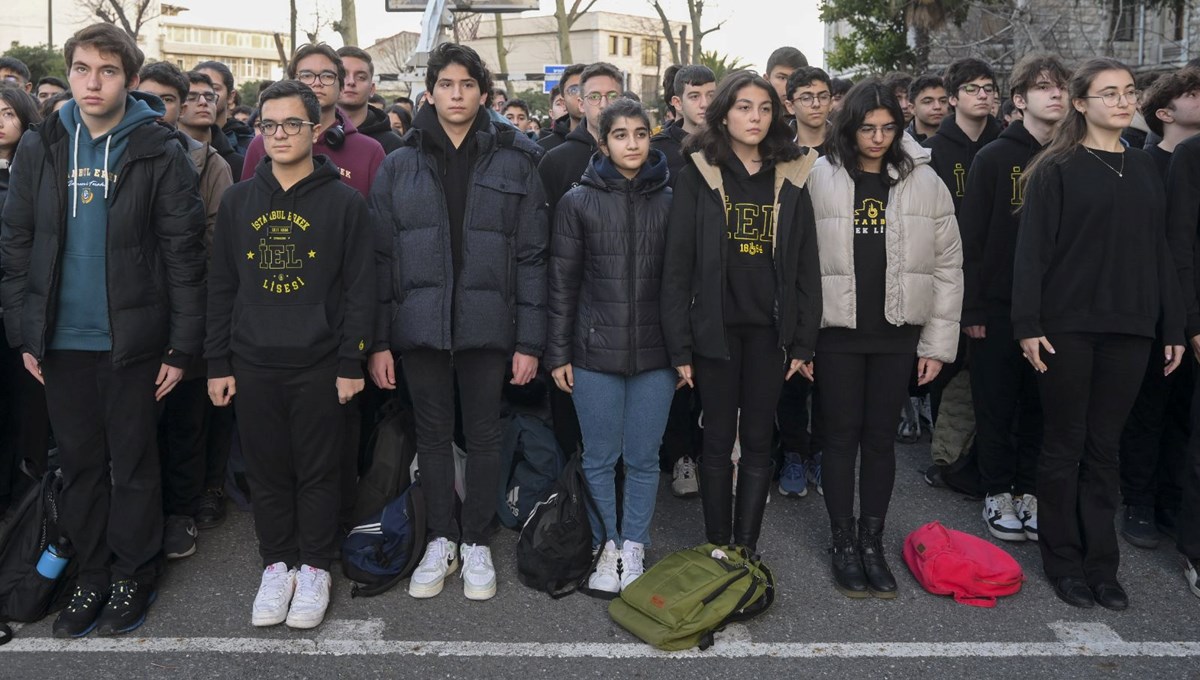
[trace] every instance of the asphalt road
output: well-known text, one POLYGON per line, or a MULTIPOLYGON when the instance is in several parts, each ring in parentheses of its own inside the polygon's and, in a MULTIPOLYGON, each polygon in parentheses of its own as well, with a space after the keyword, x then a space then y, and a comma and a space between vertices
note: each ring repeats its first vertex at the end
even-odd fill
MULTIPOLYGON (((876 678, 993 676, 1083 678, 1200 678, 1200 601, 1187 590, 1173 546, 1149 552, 1122 544, 1121 578, 1133 601, 1129 611, 1077 610, 1058 601, 1042 576, 1036 544, 1005 544, 1027 573, 1024 589, 991 609, 971 608, 922 591, 899 557, 903 536, 934 518, 951 527, 985 537, 979 504, 924 484, 919 471, 928 463, 928 442, 899 448, 898 474, 885 542, 901 587, 897 600, 848 600, 832 588, 828 571, 828 520, 822 500, 812 489, 805 499, 772 498, 760 545, 779 582, 776 604, 766 615, 729 631, 708 651, 672 655, 660 654, 610 622, 605 603, 578 594, 558 601, 524 587, 516 580, 513 550, 516 534, 505 530, 493 544, 500 584, 498 596, 486 603, 467 602, 456 579, 439 597, 422 601, 409 598, 403 586, 378 598, 350 600, 348 583, 335 573, 334 597, 324 625, 312 632, 252 628, 248 613, 261 574, 249 515, 233 512, 224 526, 202 534, 198 554, 171 565, 146 624, 131 637, 61 641, 50 638, 50 620, 19 629, 17 639, 0 650, 0 678, 64 677, 68 674, 86 678, 355 677, 605 678, 609 677, 770 678, 790 676, 876 678)), ((700 503, 672 498, 664 474, 648 561, 703 540, 700 503)))

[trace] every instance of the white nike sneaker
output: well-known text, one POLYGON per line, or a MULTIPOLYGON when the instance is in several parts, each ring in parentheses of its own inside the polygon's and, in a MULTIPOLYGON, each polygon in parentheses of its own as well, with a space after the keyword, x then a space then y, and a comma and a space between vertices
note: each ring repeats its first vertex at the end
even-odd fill
POLYGON ((420 563, 412 575, 409 585, 409 593, 412 597, 421 599, 434 597, 442 591, 445 578, 456 570, 458 563, 455 543, 441 536, 430 542, 420 563))
POLYGON ((287 617, 291 600, 295 589, 297 570, 288 568, 284 562, 277 562, 264 569, 259 588, 252 607, 252 625, 257 627, 272 626, 283 622, 287 617))
POLYGON ((622 590, 626 589, 639 577, 644 573, 644 565, 645 549, 643 544, 625 540, 621 550, 621 586, 622 590))
POLYGON ((286 620, 287 627, 299 629, 309 629, 317 627, 322 622, 330 601, 331 576, 328 571, 303 564, 296 575, 296 588, 286 620))
POLYGON ((492 561, 489 547, 475 544, 461 545, 461 558, 463 565, 461 575, 464 586, 464 594, 467 599, 479 601, 487 600, 495 596, 497 589, 496 573, 492 561))

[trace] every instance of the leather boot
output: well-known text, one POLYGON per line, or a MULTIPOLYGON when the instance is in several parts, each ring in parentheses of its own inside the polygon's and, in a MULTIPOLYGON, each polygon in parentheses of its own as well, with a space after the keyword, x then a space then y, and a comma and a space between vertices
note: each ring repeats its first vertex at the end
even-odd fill
POLYGON ((876 598, 891 599, 896 597, 897 586, 896 581, 887 563, 882 543, 884 524, 883 518, 867 517, 863 516, 858 523, 858 546, 870 594, 876 598))
POLYGON ((857 599, 869 597, 868 586, 857 547, 854 517, 831 519, 832 544, 830 552, 832 557, 832 572, 836 589, 848 597, 857 599))
POLYGON ((734 544, 746 547, 752 554, 757 552, 757 543, 760 533, 767 499, 773 480, 774 467, 770 465, 763 467, 750 467, 743 464, 739 466, 737 495, 735 501, 733 536, 734 544))
POLYGON ((706 541, 719 546, 730 546, 733 492, 732 465, 727 461, 721 466, 706 465, 702 459, 698 472, 705 526, 706 541))

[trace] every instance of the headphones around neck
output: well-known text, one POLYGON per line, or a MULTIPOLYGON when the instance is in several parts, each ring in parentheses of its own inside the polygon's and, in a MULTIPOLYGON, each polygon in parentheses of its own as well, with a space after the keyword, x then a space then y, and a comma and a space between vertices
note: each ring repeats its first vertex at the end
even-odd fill
POLYGON ((344 144, 346 139, 346 135, 342 125, 334 125, 324 132, 322 140, 329 149, 334 151, 339 150, 344 144))

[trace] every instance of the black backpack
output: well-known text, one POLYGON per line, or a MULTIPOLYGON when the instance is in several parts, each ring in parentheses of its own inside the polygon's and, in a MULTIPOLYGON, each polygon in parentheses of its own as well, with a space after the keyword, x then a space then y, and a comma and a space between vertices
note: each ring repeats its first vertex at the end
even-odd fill
POLYGON ((361 523, 380 512, 410 485, 410 468, 416 456, 415 437, 415 428, 411 411, 405 408, 401 400, 394 398, 381 406, 378 423, 370 437, 367 448, 371 456, 370 466, 360 478, 357 487, 353 518, 356 523, 361 523))
POLYGON ((62 487, 61 473, 54 471, 43 475, 40 483, 32 486, 0 526, 0 621, 36 622, 65 606, 74 587, 78 571, 77 561, 72 559, 57 579, 48 579, 37 572, 37 563, 50 544, 63 545, 58 526, 62 487))
POLYGON ((503 437, 500 460, 501 480, 498 492, 497 516, 501 524, 511 529, 519 529, 528 517, 535 504, 545 497, 562 473, 564 457, 559 447, 553 431, 545 422, 536 416, 518 413, 508 420, 503 437))
POLYGON ((520 581, 527 586, 545 592, 556 599, 570 594, 582 586, 597 562, 592 550, 592 536, 588 508, 595 507, 582 473, 581 454, 576 454, 567 464, 556 483, 535 506, 521 530, 516 547, 517 568, 520 581))

